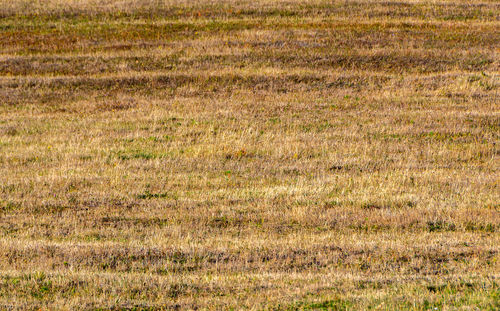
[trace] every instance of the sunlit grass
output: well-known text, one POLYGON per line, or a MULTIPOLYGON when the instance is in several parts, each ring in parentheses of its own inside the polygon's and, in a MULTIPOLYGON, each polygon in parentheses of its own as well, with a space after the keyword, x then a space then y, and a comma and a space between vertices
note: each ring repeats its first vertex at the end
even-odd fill
POLYGON ((336 1, 104 1, 98 0, 0 1, 0 309, 135 310, 189 309, 340 310, 381 309, 435 310, 498 309, 499 234, 500 226, 499 140, 500 122, 498 34, 500 6, 494 1, 336 1))

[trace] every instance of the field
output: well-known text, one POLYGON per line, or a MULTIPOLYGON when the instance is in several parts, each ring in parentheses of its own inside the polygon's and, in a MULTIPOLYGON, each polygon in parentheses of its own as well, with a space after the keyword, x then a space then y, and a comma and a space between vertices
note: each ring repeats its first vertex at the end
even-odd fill
POLYGON ((351 310, 499 310, 500 299, 500 2, 493 0, 393 0, 223 1, 0 0, 0 310, 161 310, 166 309, 351 310))

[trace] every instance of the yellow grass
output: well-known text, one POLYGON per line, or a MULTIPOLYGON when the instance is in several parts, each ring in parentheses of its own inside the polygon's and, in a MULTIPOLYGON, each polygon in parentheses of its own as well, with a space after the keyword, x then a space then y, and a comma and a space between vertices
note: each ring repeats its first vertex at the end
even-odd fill
POLYGON ((202 309, 328 310, 393 309, 428 310, 495 310, 500 308, 500 234, 500 20, 500 4, 496 1, 432 1, 418 0, 298 1, 208 1, 0 0, 0 309, 123 310, 202 309))

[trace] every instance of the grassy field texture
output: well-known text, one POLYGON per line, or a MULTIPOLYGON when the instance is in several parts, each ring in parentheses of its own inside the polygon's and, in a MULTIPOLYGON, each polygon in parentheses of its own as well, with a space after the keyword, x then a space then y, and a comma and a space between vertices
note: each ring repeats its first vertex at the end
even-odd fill
POLYGON ((425 310, 499 310, 500 299, 500 2, 491 0, 312 1, 166 1, 54 0, 42 1, 0 0, 0 309, 123 310, 199 309, 327 310, 394 309, 425 310))

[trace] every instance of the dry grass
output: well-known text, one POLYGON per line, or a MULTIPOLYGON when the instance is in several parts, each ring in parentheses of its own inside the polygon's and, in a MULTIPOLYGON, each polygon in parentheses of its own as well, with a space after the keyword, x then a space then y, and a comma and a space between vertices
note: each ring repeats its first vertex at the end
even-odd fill
POLYGON ((361 0, 357 1, 151 1, 60 0, 38 1, 0 1, 0 309, 111 309, 115 310, 208 309, 331 309, 494 310, 500 308, 499 264, 500 227, 500 21, 500 4, 496 1, 361 0))

